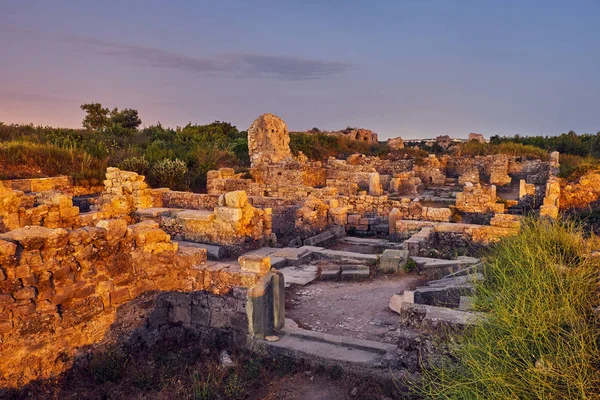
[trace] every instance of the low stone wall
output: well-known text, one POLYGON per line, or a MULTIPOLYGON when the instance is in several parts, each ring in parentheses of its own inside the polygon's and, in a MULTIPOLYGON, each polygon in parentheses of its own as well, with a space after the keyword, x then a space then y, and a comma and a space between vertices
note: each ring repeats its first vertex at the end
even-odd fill
POLYGON ((152 189, 151 192, 153 199, 153 206, 157 207, 176 208, 202 210, 211 210, 218 206, 219 195, 204 194, 180 191, 173 191, 169 189, 152 189))
POLYGON ((218 170, 212 170, 207 172, 207 190, 209 194, 216 195, 231 191, 242 190, 248 192, 250 192, 253 183, 252 179, 242 178, 243 174, 242 173, 236 174, 233 168, 221 168, 218 170))
POLYGON ((231 326, 243 333, 260 334, 274 328, 273 299, 264 299, 265 293, 271 296, 284 283, 272 280, 278 276, 270 272, 262 276, 233 265, 206 263, 206 250, 192 247, 179 248, 155 222, 147 221, 128 226, 124 219, 102 220, 95 226, 73 230, 32 227, 18 228, 0 236, 0 374, 0 386, 10 386, 56 374, 70 367, 76 354, 85 347, 102 341, 116 321, 119 307, 148 291, 199 291, 203 292, 186 298, 173 294, 169 298, 169 306, 158 307, 161 322, 152 329, 160 331, 160 323, 176 322, 190 326, 194 320, 198 327, 220 328, 231 326), (246 320, 241 314, 244 295, 246 299, 246 320), (234 300, 217 298, 211 295, 220 296, 232 293, 234 300))
POLYGON ((45 226, 50 228, 63 227, 73 228, 83 225, 79 217, 79 208, 74 206, 72 200, 71 196, 66 195, 52 191, 41 192, 26 194, 21 191, 6 188, 0 182, 0 233, 26 226, 45 226))
POLYGON ((7 180, 1 181, 6 188, 21 191, 27 193, 31 192, 54 191, 58 191, 64 194, 73 194, 73 179, 69 176, 57 176, 57 177, 25 179, 7 180))
MULTIPOLYGON (((259 209, 254 207, 249 203, 247 194, 243 191, 236 191, 227 193, 219 197, 217 207, 210 211, 206 210, 174 210, 174 212, 156 216, 162 228, 179 240, 183 240, 225 246, 232 252, 236 252, 247 247, 258 247, 270 239, 272 229, 271 208, 259 209)), ((154 219, 154 208, 144 210, 138 210, 137 214, 154 219), (144 215, 147 211, 152 215, 144 215)))

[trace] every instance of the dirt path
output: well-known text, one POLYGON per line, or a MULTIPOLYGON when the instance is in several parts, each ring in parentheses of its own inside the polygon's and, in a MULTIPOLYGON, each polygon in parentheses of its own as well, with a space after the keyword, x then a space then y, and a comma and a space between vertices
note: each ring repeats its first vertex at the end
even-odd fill
POLYGON ((391 295, 413 288, 421 282, 423 278, 413 275, 383 275, 369 281, 351 281, 347 282, 317 281, 305 286, 292 286, 286 290, 286 317, 294 320, 302 328, 339 335, 396 344, 397 340, 395 332, 400 324, 398 315, 390 311, 388 306, 391 295))

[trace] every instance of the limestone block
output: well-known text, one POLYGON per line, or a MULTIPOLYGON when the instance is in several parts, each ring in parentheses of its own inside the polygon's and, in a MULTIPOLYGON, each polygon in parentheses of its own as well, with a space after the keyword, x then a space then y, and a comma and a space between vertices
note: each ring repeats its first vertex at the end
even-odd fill
POLYGON ((241 208, 223 207, 215 207, 215 216, 216 220, 220 220, 225 222, 234 224, 240 222, 243 217, 243 213, 241 208))
POLYGON ((408 250, 398 250, 386 249, 380 257, 378 270, 385 273, 394 273, 403 270, 408 260, 409 253, 408 250))
POLYGON ((126 235, 128 226, 126 221, 122 219, 112 219, 110 220, 102 220, 97 223, 95 227, 106 229, 107 233, 107 239, 108 241, 119 239, 126 235))
POLYGON ((235 170, 233 168, 229 168, 225 167, 227 168, 220 168, 219 171, 220 173, 222 178, 234 178, 235 174, 235 170))
POLYGON ((271 268, 271 260, 269 256, 264 256, 257 254, 246 254, 238 257, 238 261, 243 271, 254 272, 260 274, 264 274, 268 272, 271 268))
POLYGON ((236 191, 225 193, 224 197, 225 205, 229 207, 241 208, 248 204, 248 197, 245 191, 240 190, 236 191))

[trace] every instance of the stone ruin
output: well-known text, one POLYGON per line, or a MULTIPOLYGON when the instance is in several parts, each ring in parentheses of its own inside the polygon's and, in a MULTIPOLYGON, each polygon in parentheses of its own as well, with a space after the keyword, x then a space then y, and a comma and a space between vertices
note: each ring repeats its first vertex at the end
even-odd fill
POLYGON ((343 137, 348 139, 366 143, 370 144, 374 144, 378 143, 378 137, 377 133, 367 129, 359 128, 349 128, 339 131, 308 131, 304 133, 309 134, 316 134, 316 133, 325 135, 343 137))
POLYGON ((391 138, 387 140, 387 143, 390 148, 395 149, 403 149, 404 147, 404 142, 402 138, 401 137, 397 137, 395 138, 391 138))
POLYGON ((272 114, 264 114, 257 118, 252 124, 248 130, 248 143, 251 165, 254 166, 261 164, 277 163, 291 157, 291 152, 289 146, 289 133, 286 125, 282 119, 272 114))
MULTIPOLYGON (((317 334, 285 321, 285 287, 317 281, 349 281, 371 279, 379 273, 401 273, 410 259, 420 277, 435 280, 391 298, 390 308, 424 332, 435 330, 439 324, 468 324, 473 313, 461 314, 443 307, 469 309, 460 303, 473 287, 465 282, 465 267, 477 273, 478 260, 468 256, 469 252, 518 232, 521 215, 532 211, 555 219, 562 204, 557 152, 552 154, 550 162, 505 156, 459 157, 389 160, 355 154, 344 160, 309 161, 302 154, 292 157, 286 123, 270 113, 256 119, 248 131, 251 170, 242 176, 229 167, 207 172, 207 194, 174 191, 164 188, 149 188, 142 175, 109 167, 101 192, 88 193, 64 177, 0 182, 0 384, 7 387, 58 374, 89 354, 111 343, 131 342, 151 347, 167 336, 187 332, 202 338, 218 335, 253 350, 296 356, 301 354, 317 361, 327 356, 306 348, 296 349, 297 341, 318 341, 321 346, 344 346, 369 353, 369 368, 398 368, 399 346, 317 334), (273 343, 262 340, 267 334, 284 338, 273 343)), ((348 364, 355 368, 357 360, 347 360, 348 364)))
POLYGON ((469 133, 468 141, 474 140, 480 143, 486 143, 486 141, 482 134, 476 133, 469 133))

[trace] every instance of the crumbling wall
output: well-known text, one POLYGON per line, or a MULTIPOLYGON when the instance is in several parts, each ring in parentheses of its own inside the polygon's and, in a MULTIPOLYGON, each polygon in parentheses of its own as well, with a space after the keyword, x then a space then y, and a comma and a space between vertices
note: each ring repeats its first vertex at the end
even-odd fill
POLYGON ((295 228, 306 233, 317 233, 322 231, 328 226, 328 218, 327 218, 329 207, 325 202, 313 196, 309 196, 303 203, 301 208, 296 211, 295 218, 295 228))
POLYGON ((204 194, 198 193, 179 191, 174 191, 164 188, 166 189, 152 189, 151 191, 153 208, 154 207, 179 208, 184 209, 211 210, 218 206, 219 195, 204 194))
POLYGON ((456 193, 456 208, 462 212, 471 213, 479 213, 483 214, 491 212, 504 212, 504 205, 500 203, 496 203, 496 188, 494 185, 488 186, 482 186, 479 184, 474 185, 469 183, 465 184, 463 192, 456 193))
POLYGON ((414 169, 415 174, 419 177, 424 184, 437 185, 443 185, 446 181, 446 176, 444 172, 444 166, 442 162, 434 155, 430 155, 428 157, 415 164, 414 169))
POLYGON ((94 207, 95 210, 104 212, 114 218, 127 217, 134 211, 145 208, 149 208, 153 206, 153 198, 151 190, 145 182, 145 177, 133 172, 120 170, 117 168, 109 167, 106 172, 105 191, 102 193, 98 202, 94 207))
POLYGON ((76 355, 90 346, 104 342, 113 334, 117 338, 138 328, 137 335, 147 345, 160 340, 167 331, 165 326, 173 325, 198 332, 208 328, 237 330, 239 334, 263 334, 282 322, 282 307, 273 303, 283 289, 283 280, 275 273, 264 271, 260 273, 248 271, 237 265, 206 263, 206 250, 192 247, 179 247, 155 222, 147 221, 128 226, 124 219, 101 220, 96 226, 72 230, 37 227, 20 228, 0 235, 0 376, 0 386, 11 386, 58 374, 71 366, 76 355), (131 319, 131 312, 119 313, 132 299, 155 291, 173 291, 196 292, 191 294, 167 294, 151 307, 144 299, 141 311, 146 317, 131 319))
POLYGON ((2 344, 0 362, 0 381, 4 384, 44 377, 60 372, 69 365, 75 349, 100 340, 113 321, 116 307, 147 290, 191 289, 197 284, 199 289, 205 288, 203 280, 195 280, 203 272, 190 269, 191 265, 200 265, 206 258, 205 252, 186 256, 176 256, 177 246, 154 224, 145 223, 128 227, 125 220, 108 220, 100 222, 98 227, 87 227, 70 231, 61 228, 25 227, 0 235, 0 333, 2 344))
POLYGON ((303 162, 293 159, 289 159, 283 162, 273 165, 260 164, 252 168, 250 172, 254 181, 263 186, 263 190, 270 191, 277 191, 279 187, 302 186, 317 188, 326 186, 326 182, 327 174, 325 168, 323 168, 321 162, 303 162))
POLYGON ((496 156, 492 164, 490 174, 490 184, 500 186, 505 186, 510 184, 512 179, 508 174, 509 168, 509 161, 507 157, 496 156))
POLYGON ((262 244, 269 239, 272 231, 271 216, 271 208, 259 209, 254 207, 249 203, 247 194, 243 191, 233 191, 220 196, 218 204, 213 211, 201 210, 188 210, 176 212, 173 216, 169 215, 160 216, 159 220, 162 228, 178 239, 196 242, 215 244, 230 247, 232 251, 236 251, 247 242, 250 241, 256 245, 262 244))
POLYGON ((34 192, 55 191, 60 193, 73 195, 73 179, 69 176, 59 176, 55 177, 24 179, 6 180, 2 181, 4 187, 15 190, 21 191, 27 193, 34 192))
POLYGON ((272 231, 279 237, 293 234, 295 229, 295 220, 297 210, 302 207, 302 202, 295 199, 291 199, 279 197, 273 197, 253 196, 249 198, 251 204, 255 207, 262 209, 272 209, 272 231))
POLYGON ((416 177, 414 171, 395 174, 393 178, 391 178, 389 188, 389 193, 395 193, 399 195, 417 195, 419 190, 421 187, 421 182, 420 178, 416 177))
POLYGON ((278 163, 292 156, 289 146, 289 133, 285 122, 280 118, 272 114, 263 114, 256 119, 251 125, 248 130, 248 145, 251 164, 254 167, 260 164, 269 164, 278 163))
POLYGON ((52 228, 59 227, 71 228, 80 226, 85 224, 85 221, 81 221, 79 217, 79 208, 74 206, 71 196, 53 191, 38 192, 26 194, 21 191, 6 188, 0 181, 0 232, 4 232, 21 227, 32 225, 33 226, 44 226, 52 228))
POLYGON ((218 170, 212 170, 207 172, 207 188, 208 194, 215 195, 221 194, 227 192, 239 190, 243 190, 250 193, 252 183, 253 183, 252 179, 246 178, 242 178, 243 174, 242 173, 236 174, 233 168, 221 168, 218 170))

